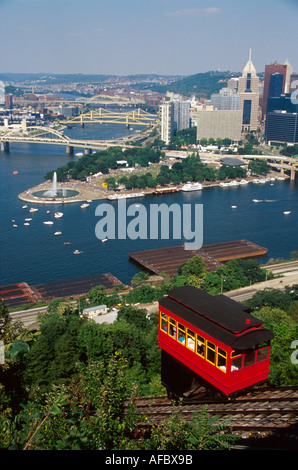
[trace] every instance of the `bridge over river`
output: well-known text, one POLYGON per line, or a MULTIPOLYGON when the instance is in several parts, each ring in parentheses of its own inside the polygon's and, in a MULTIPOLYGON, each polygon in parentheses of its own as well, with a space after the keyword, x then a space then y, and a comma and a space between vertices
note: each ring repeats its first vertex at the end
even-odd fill
POLYGON ((8 151, 10 143, 23 143, 25 142, 30 143, 45 144, 65 146, 67 155, 73 153, 74 148, 79 148, 84 149, 85 153, 89 153, 93 150, 94 151, 104 150, 110 147, 116 146, 120 146, 124 148, 129 148, 133 146, 125 143, 126 139, 121 138, 113 140, 84 140, 74 139, 67 136, 60 130, 56 130, 55 128, 44 126, 35 126, 25 127, 24 126, 11 129, 7 128, 0 134, 1 152, 8 151))
MULTIPOLYGON (((10 128, 8 125, 3 127, 0 132, 0 143, 2 152, 9 150, 9 144, 19 142, 60 145, 65 146, 67 154, 73 153, 75 147, 83 149, 86 154, 95 151, 105 150, 110 147, 117 146, 124 148, 131 148, 132 145, 127 144, 127 138, 122 138, 111 140, 84 140, 74 139, 67 136, 60 130, 53 127, 41 126, 27 126, 25 118, 19 127, 10 128)), ((127 113, 114 113, 103 110, 99 110, 90 112, 62 122, 68 125, 72 125, 78 123, 83 126, 86 123, 96 123, 111 122, 120 124, 124 124, 129 127, 129 123, 133 123, 137 125, 144 125, 148 127, 156 124, 157 117, 141 110, 134 111, 127 113)), ((280 170, 282 174, 286 171, 290 172, 290 178, 294 181, 298 167, 297 158, 270 154, 272 155, 242 155, 238 157, 244 161, 257 159, 267 161, 268 164, 280 170)))

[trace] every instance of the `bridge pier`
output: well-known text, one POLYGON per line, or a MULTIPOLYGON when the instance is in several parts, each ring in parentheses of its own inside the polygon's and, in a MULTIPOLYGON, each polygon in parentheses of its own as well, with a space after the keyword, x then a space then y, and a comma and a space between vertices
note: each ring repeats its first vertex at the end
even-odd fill
POLYGON ((85 155, 90 154, 91 154, 92 149, 88 148, 85 148, 84 151, 85 155))
POLYGON ((73 154, 74 150, 72 146, 67 145, 66 148, 66 154, 68 155, 73 154))
POLYGON ((295 180, 295 173, 296 173, 294 168, 292 168, 290 174, 290 180, 293 181, 295 180))
POLYGON ((9 150, 9 142, 1 141, 1 152, 8 152, 9 150))

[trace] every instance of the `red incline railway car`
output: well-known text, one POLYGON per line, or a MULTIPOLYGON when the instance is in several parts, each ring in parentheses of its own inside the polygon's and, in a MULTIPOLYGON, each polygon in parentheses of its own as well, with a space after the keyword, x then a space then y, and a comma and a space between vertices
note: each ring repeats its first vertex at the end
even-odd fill
POLYGON ((227 396, 253 385, 266 381, 269 372, 270 356, 270 342, 273 337, 273 333, 262 326, 263 322, 250 314, 250 310, 245 306, 223 295, 212 296, 201 290, 190 286, 176 287, 169 291, 167 296, 159 300, 159 327, 158 338, 159 346, 162 350, 162 382, 171 395, 180 396, 201 385, 217 390, 227 396))

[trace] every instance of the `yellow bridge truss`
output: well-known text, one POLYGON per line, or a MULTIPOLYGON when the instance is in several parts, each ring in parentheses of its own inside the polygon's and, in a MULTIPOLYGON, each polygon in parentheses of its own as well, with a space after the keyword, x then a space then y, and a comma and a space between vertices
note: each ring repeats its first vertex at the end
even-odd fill
POLYGON ((116 112, 108 110, 103 108, 98 108, 100 109, 90 111, 81 115, 61 121, 60 122, 67 124, 72 124, 78 123, 82 125, 89 123, 109 123, 124 124, 128 128, 133 125, 142 126, 148 126, 156 124, 158 119, 157 115, 146 112, 139 108, 133 110, 128 112, 116 112))

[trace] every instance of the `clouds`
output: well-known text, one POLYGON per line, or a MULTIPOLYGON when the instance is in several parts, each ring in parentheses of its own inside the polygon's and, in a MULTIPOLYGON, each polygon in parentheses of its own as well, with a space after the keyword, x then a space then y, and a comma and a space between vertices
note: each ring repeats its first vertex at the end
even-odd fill
POLYGON ((199 17, 207 15, 216 15, 221 13, 223 11, 219 8, 214 6, 209 6, 211 7, 192 9, 182 9, 166 13, 166 16, 171 17, 199 17))

